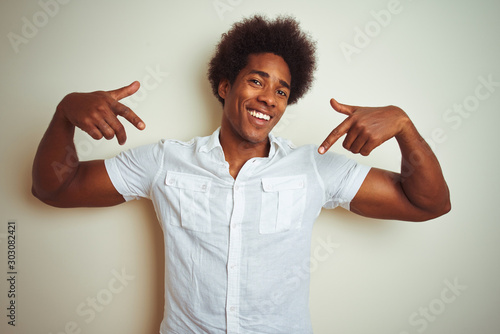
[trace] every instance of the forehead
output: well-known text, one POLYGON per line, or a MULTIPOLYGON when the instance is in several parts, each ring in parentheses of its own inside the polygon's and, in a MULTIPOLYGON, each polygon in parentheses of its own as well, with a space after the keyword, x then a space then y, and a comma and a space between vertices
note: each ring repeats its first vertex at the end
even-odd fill
POLYGON ((250 54, 248 57, 248 61, 246 67, 241 70, 240 74, 244 75, 248 75, 253 71, 258 71, 268 73, 271 79, 273 79, 286 81, 289 84, 291 80, 291 76, 289 68, 287 64, 282 57, 271 53, 261 53, 257 54, 250 54))

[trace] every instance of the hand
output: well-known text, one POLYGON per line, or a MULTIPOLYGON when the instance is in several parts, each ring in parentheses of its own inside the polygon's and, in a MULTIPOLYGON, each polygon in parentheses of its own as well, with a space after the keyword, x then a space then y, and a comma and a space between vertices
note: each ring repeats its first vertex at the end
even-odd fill
POLYGON ((125 144, 126 139, 126 133, 122 124, 118 119, 118 115, 123 117, 141 131, 145 128, 145 123, 129 108, 118 101, 133 94, 140 88, 140 83, 136 81, 129 85, 115 90, 107 91, 99 91, 87 93, 72 93, 67 95, 60 103, 57 108, 56 114, 61 115, 70 123, 86 132, 93 138, 97 140, 103 137, 110 140, 116 135, 119 145, 125 144))
POLYGON ((349 116, 331 132, 318 149, 319 154, 324 154, 342 135, 347 134, 343 144, 344 148, 354 153, 359 153, 365 156, 369 155, 374 148, 391 138, 402 134, 408 123, 409 119, 405 112, 399 108, 394 106, 380 107, 360 107, 341 104, 332 98, 330 103, 335 111, 349 116))

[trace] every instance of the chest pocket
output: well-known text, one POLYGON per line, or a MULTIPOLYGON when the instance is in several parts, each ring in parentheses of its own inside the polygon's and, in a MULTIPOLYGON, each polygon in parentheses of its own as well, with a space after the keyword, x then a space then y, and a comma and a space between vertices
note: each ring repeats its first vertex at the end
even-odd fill
POLYGON ((261 212, 259 230, 260 234, 267 234, 287 231, 291 229, 296 229, 301 227, 306 201, 306 175, 293 176, 269 178, 262 178, 262 195, 261 212))
POLYGON ((171 199, 171 207, 169 216, 170 224, 180 226, 186 229, 196 231, 207 233, 211 231, 211 217, 209 207, 209 201, 211 180, 207 178, 195 175, 168 171, 166 177, 165 183, 166 183, 168 198, 171 199))

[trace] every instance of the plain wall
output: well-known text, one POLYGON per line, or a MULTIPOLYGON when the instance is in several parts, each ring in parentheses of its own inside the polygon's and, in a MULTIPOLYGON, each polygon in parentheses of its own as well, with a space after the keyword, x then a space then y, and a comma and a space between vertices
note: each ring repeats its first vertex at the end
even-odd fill
MULTIPOLYGON (((0 332, 22 334, 90 333, 157 334, 163 311, 163 244, 161 231, 151 204, 145 200, 99 209, 59 209, 46 206, 31 195, 31 166, 35 151, 59 101, 69 92, 116 89, 138 79, 144 84, 140 93, 126 102, 146 121, 147 130, 140 132, 127 125, 128 141, 122 148, 115 140, 96 142, 80 130, 74 138, 82 160, 108 158, 125 149, 167 138, 187 139, 211 133, 220 123, 220 106, 211 93, 206 77, 207 63, 221 34, 229 29, 232 23, 255 13, 294 15, 318 43, 318 69, 313 89, 296 105, 289 107, 276 132, 297 144, 320 143, 344 117, 329 107, 331 96, 347 104, 375 106, 394 104, 404 109, 433 148, 440 161, 451 191, 453 209, 449 214, 429 222, 413 223, 365 219, 341 209, 323 211, 314 227, 311 261, 301 265, 312 270, 310 307, 316 334, 412 334, 416 333, 495 334, 500 332, 500 262, 498 148, 500 89, 499 1, 388 1, 208 0, 186 1, 25 1, 3 0, 0 5, 0 49, 1 153, 0 194, 0 332), (8 280, 8 221, 16 221, 16 327, 8 326, 8 280)), ((399 171, 400 153, 393 139, 366 157, 348 154, 338 142, 333 149, 368 165, 399 171)))

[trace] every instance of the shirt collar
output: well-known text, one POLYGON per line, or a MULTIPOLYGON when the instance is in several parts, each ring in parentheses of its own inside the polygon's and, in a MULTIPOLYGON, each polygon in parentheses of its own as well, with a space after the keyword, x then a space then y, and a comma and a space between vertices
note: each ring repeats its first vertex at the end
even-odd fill
MULTIPOLYGON (((220 127, 214 131, 212 135, 208 137, 208 139, 205 144, 200 147, 198 151, 201 152, 207 153, 218 147, 223 153, 223 150, 219 140, 220 127)), ((270 147, 269 158, 273 157, 276 153, 282 153, 286 155, 287 151, 284 146, 285 146, 284 142, 279 138, 275 137, 271 132, 269 138, 271 144, 270 147)))
POLYGON ((198 151, 206 153, 209 152, 219 146, 222 151, 222 148, 219 140, 220 128, 220 127, 213 132, 211 136, 209 136, 205 144, 200 147, 198 151))
POLYGON ((280 153, 284 155, 288 154, 282 139, 275 136, 271 133, 269 135, 270 144, 271 143, 270 147, 269 158, 274 157, 274 155, 280 153))

